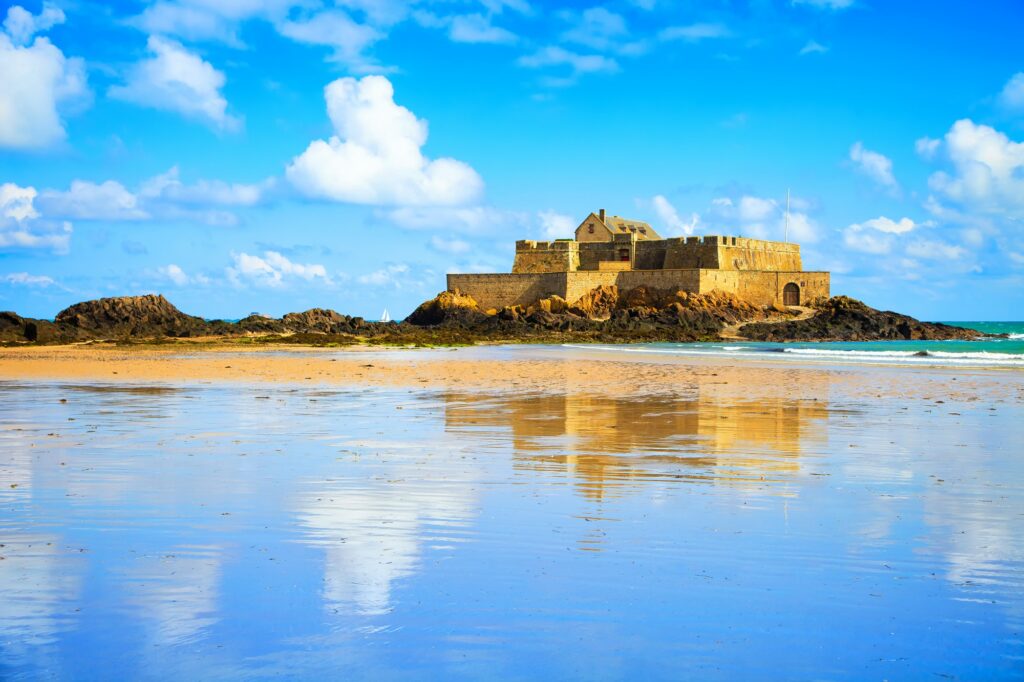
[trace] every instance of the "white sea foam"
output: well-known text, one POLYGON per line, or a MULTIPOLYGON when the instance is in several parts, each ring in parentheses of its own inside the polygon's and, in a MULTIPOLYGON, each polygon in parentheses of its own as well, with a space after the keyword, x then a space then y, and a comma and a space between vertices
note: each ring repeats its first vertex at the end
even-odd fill
POLYGON ((856 363, 879 363, 947 366, 1003 366, 1024 368, 1024 354, 995 353, 985 351, 965 352, 927 351, 926 356, 918 351, 846 350, 823 348, 809 348, 699 345, 667 347, 608 346, 596 346, 565 344, 565 347, 626 353, 662 355, 705 356, 711 355, 767 359, 793 356, 810 361, 838 361, 856 363))
POLYGON ((1010 333, 1009 335, 1008 333, 1008 338, 1014 340, 1024 340, 1024 333, 1010 333))

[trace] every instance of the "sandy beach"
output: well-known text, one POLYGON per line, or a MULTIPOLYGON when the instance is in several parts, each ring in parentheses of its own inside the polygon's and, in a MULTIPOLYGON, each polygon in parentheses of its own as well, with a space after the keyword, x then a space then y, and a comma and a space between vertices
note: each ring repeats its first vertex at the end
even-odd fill
POLYGON ((268 347, 241 350, 218 346, 193 348, 61 346, 0 349, 0 381, 36 380, 117 383, 166 382, 185 385, 218 382, 249 384, 278 383, 316 385, 575 393, 621 396, 650 395, 683 395, 694 390, 713 391, 722 398, 801 397, 810 385, 825 382, 852 396, 900 399, 1024 400, 1024 373, 1014 370, 919 367, 879 367, 764 360, 739 362, 721 357, 626 355, 597 348, 528 346, 415 349, 268 347))

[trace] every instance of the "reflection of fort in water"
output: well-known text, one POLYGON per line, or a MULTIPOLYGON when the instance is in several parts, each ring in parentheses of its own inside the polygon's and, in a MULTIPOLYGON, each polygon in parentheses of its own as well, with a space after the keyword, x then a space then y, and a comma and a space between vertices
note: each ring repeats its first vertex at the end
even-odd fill
POLYGON ((742 486, 780 483, 799 470, 799 457, 825 445, 827 438, 827 379, 805 391, 817 399, 790 400, 779 398, 762 398, 728 402, 702 395, 693 400, 667 397, 618 398, 574 394, 484 398, 474 394, 446 393, 445 429, 450 432, 494 428, 511 429, 516 469, 574 476, 580 493, 596 501, 617 496, 630 489, 658 480, 701 481, 742 486))

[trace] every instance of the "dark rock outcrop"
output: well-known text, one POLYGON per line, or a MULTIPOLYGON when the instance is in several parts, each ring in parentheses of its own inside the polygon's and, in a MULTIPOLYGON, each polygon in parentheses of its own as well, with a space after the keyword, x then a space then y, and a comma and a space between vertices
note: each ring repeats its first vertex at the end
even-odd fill
POLYGON ((457 291, 445 292, 422 304, 404 322, 371 322, 327 309, 316 308, 275 318, 253 315, 236 322, 204 319, 184 314, 160 295, 100 299, 76 304, 59 313, 54 322, 24 318, 12 312, 0 312, 0 344, 63 343, 92 340, 145 341, 173 338, 257 336, 267 342, 338 345, 366 340, 372 343, 407 344, 467 344, 481 341, 544 342, 585 341, 611 342, 716 340, 739 326, 739 335, 750 340, 782 341, 801 340, 964 339, 985 336, 979 332, 946 325, 926 323, 896 313, 876 310, 846 296, 815 302, 816 313, 810 318, 791 320, 792 311, 760 308, 732 295, 719 292, 696 294, 674 289, 663 290, 641 287, 621 293, 615 286, 601 286, 570 303, 554 295, 525 306, 482 311, 473 298, 457 291))
POLYGON ((976 339, 985 335, 979 331, 936 323, 922 322, 908 316, 892 312, 873 309, 862 302, 845 296, 838 296, 812 304, 817 314, 806 319, 771 324, 761 323, 746 324, 739 329, 739 335, 751 340, 764 341, 839 341, 976 339))
POLYGON ((202 318, 191 316, 181 312, 161 295, 144 295, 140 296, 106 298, 78 303, 58 313, 55 319, 56 326, 73 328, 83 332, 82 336, 114 338, 119 337, 184 337, 210 334, 209 324, 202 318))

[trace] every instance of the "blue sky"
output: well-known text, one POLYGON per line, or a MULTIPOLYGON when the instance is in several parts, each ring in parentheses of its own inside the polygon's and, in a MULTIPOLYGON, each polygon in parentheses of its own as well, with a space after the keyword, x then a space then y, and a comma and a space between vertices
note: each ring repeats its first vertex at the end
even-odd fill
POLYGON ((445 272, 508 272, 516 239, 566 237, 587 212, 598 209, 651 221, 664 235, 729 234, 781 239, 787 187, 792 193, 790 238, 802 244, 805 268, 832 270, 833 292, 930 319, 1022 319, 1024 312, 1024 8, 1020 2, 885 2, 873 0, 630 1, 564 4, 517 0, 168 0, 124 3, 61 0, 0 5, 0 308, 48 318, 70 303, 94 297, 160 292, 188 313, 233 318, 255 311, 277 314, 319 306, 375 318, 385 306, 398 317, 445 287, 445 272))

